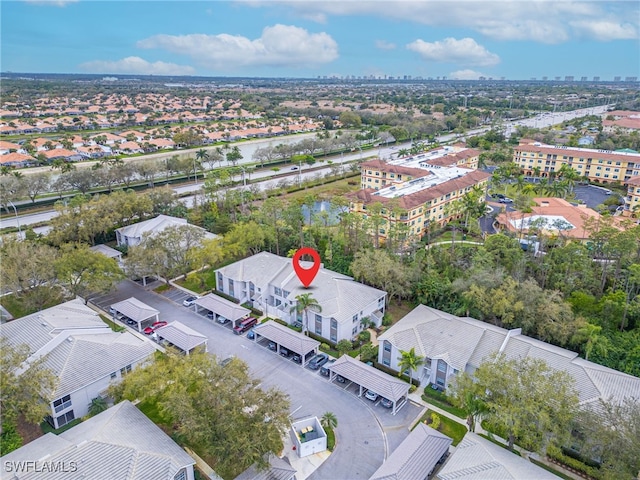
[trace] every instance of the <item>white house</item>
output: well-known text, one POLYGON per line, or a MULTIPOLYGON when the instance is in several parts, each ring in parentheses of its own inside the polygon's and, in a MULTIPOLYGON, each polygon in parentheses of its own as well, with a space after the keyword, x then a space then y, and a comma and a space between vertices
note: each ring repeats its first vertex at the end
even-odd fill
MULTIPOLYGON (((116 238, 118 246, 126 245, 133 246, 139 245, 145 235, 151 235, 160 232, 169 227, 188 225, 187 220, 182 218, 173 217, 165 215, 159 215, 154 218, 116 229, 116 238)), ((215 234, 210 233, 199 227, 191 225, 194 228, 205 231, 205 238, 217 238, 215 234)))
POLYGON ((566 371, 574 378, 581 405, 590 405, 597 408, 600 400, 618 403, 629 397, 640 398, 640 378, 629 375, 582 359, 574 352, 522 335, 520 329, 507 330, 469 317, 459 317, 420 304, 394 325, 378 337, 380 344, 378 362, 397 370, 401 352, 415 348, 416 354, 424 358, 425 362, 416 376, 424 383, 430 383, 445 388, 458 371, 465 371, 472 374, 489 354, 499 352, 510 358, 536 358, 544 360, 552 368, 566 371))
POLYGON ((137 366, 147 360, 157 347, 151 341, 128 332, 114 332, 100 319, 99 315, 80 300, 73 300, 7 323, 0 326, 0 334, 15 346, 27 344, 32 352, 26 364, 43 357, 45 367, 51 370, 58 379, 49 399, 51 412, 46 419, 55 429, 87 414, 92 399, 103 395, 109 386, 137 366))
POLYGON ((129 401, 124 401, 58 435, 49 433, 2 457, 2 478, 40 480, 63 479, 115 479, 126 480, 143 479, 166 480, 193 480, 195 461, 178 445, 129 401))
MULTIPOLYGON (((321 307, 322 311, 317 313, 309 311, 307 330, 334 342, 344 339, 354 339, 362 329, 361 320, 366 317, 372 320, 376 326, 380 326, 385 309, 386 292, 354 281, 351 277, 331 271, 321 267, 309 289, 305 288, 294 272, 292 259, 282 257, 266 252, 262 252, 216 270, 216 284, 218 290, 237 299, 242 303, 248 302, 268 316, 276 317, 290 323, 305 321, 304 315, 290 312, 297 303, 296 296, 309 292, 321 307)), ((309 268, 309 262, 301 262, 302 268, 309 268)))

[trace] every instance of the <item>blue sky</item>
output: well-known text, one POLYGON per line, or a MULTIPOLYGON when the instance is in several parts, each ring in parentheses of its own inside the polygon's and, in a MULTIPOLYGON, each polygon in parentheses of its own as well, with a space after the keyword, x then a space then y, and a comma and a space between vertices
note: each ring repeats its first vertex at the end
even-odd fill
POLYGON ((5 72, 129 74, 284 77, 304 77, 357 75, 442 77, 468 79, 483 77, 522 79, 562 76, 614 78, 640 75, 640 3, 634 0, 608 1, 533 0, 469 1, 447 0, 372 1, 336 0, 324 1, 292 0, 182 1, 4 0, 0 3, 1 23, 0 70, 5 72))

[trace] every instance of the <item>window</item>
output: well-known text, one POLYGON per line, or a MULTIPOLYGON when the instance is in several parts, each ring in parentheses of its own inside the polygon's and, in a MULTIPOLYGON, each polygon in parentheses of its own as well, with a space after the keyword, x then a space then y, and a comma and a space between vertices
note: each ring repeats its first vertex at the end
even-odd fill
POLYGON ((384 351, 389 352, 391 351, 391 346, 390 342, 386 341, 384 343, 384 351))
POLYGON ((285 290, 282 290, 283 297, 288 297, 290 294, 290 292, 285 290))
POLYGON ((67 412, 56 419, 59 428, 65 425, 75 419, 74 413, 72 409, 71 411, 67 412))
POLYGON ((183 468, 179 472, 178 471, 174 477, 174 480, 187 480, 187 474, 185 469, 183 468))
POLYGON ((274 287, 274 289, 275 295, 280 296, 282 296, 282 290, 278 287, 274 287))
POLYGON ((447 368, 447 365, 445 361, 439 359, 437 368, 439 372, 446 372, 447 368))
POLYGON ((217 275, 217 280, 218 286, 222 292, 223 290, 224 292, 223 277, 223 276, 219 271, 217 275))
POLYGON ((352 318, 352 320, 354 323, 358 321, 358 314, 355 314, 352 318))
POLYGON ((111 372, 110 378, 113 379, 117 378, 117 372, 113 372, 112 374, 111 372))
POLYGON ((234 281, 230 279, 229 280, 229 295, 234 296, 234 281))
POLYGON ((120 369, 121 376, 125 376, 127 373, 131 372, 132 367, 131 365, 127 365, 127 366, 120 369))
POLYGON ((358 331, 358 327, 357 326, 353 328, 352 331, 352 335, 356 335, 358 331))
POLYGON ((337 321, 335 319, 331 319, 331 328, 333 329, 337 329, 337 321))
POLYGON ((58 413, 63 410, 71 406, 71 402, 70 395, 65 396, 53 402, 55 412, 58 413))
POLYGON ((382 363, 386 366, 390 366, 390 360, 385 358, 384 358, 382 363))
POLYGON ((336 342, 337 340, 337 335, 333 333, 332 333, 330 337, 330 339, 332 342, 336 342))

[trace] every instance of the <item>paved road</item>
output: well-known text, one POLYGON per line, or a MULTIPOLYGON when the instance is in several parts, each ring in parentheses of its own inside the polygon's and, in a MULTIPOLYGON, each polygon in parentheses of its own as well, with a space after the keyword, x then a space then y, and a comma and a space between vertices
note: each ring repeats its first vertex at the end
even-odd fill
POLYGON ((91 300, 107 311, 110 304, 133 296, 160 311, 160 320, 178 320, 208 337, 208 350, 222 359, 234 355, 247 362, 253 375, 261 379, 263 387, 278 387, 290 396, 292 419, 304 418, 311 415, 321 417, 325 411, 332 411, 338 419, 337 438, 337 448, 310 478, 315 480, 368 479, 409 433, 408 427, 422 411, 422 407, 408 403, 394 417, 389 410, 353 394, 354 386, 332 383, 318 373, 302 367, 241 336, 234 335, 228 325, 224 326, 208 320, 181 305, 182 300, 187 295, 174 291, 167 296, 156 294, 131 281, 125 281, 119 284, 115 292, 91 300))

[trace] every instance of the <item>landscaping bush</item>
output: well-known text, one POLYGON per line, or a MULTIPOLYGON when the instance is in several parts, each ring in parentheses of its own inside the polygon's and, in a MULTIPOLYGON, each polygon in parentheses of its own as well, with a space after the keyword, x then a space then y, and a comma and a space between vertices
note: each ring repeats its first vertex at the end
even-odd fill
POLYGON ((234 303, 238 304, 239 302, 239 300, 226 294, 223 292, 213 289, 211 292, 234 303))
POLYGON ((553 461, 570 468, 583 473, 595 479, 602 479, 603 477, 601 471, 597 468, 587 465, 581 461, 564 454, 561 449, 554 445, 550 445, 547 449, 547 457, 553 461))
POLYGON ((253 315, 257 317, 261 317, 264 313, 261 311, 255 308, 249 303, 245 302, 242 306, 249 309, 252 313, 253 315))
MULTIPOLYGON (((374 367, 390 375, 395 376, 403 380, 409 384, 409 376, 404 374, 398 375, 398 372, 384 365, 374 361, 373 364, 374 367)), ((419 381, 414 378, 411 383, 415 386, 419 385, 419 381)))
POLYGON ((325 431, 327 435, 327 448, 329 451, 333 451, 335 447, 335 432, 330 428, 325 428, 325 431))

